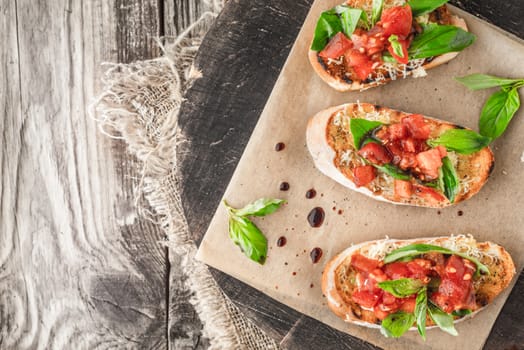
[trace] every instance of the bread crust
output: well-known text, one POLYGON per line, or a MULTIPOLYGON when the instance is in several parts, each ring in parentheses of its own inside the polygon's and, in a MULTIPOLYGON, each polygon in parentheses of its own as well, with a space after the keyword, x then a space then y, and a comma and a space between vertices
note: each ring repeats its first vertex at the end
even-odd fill
MULTIPOLYGON (((384 80, 379 82, 365 83, 361 81, 354 81, 350 83, 333 76, 329 73, 319 61, 318 52, 310 49, 308 53, 308 58, 313 69, 320 77, 324 81, 333 88, 338 91, 344 92, 349 91, 362 91, 374 87, 386 84, 392 80, 390 77, 384 80)), ((448 62, 457 56, 459 52, 451 52, 435 57, 433 60, 422 65, 422 67, 426 70, 436 67, 448 62)), ((458 16, 452 15, 451 18, 451 24, 460 28, 466 31, 469 31, 465 21, 458 16)), ((407 71, 404 78, 413 74, 413 71, 407 71)))
MULTIPOLYGON (((407 245, 417 243, 426 243, 441 246, 445 246, 453 240, 459 244, 469 244, 473 241, 479 251, 487 254, 479 259, 490 269, 490 275, 483 275, 479 281, 474 286, 476 294, 482 299, 476 302, 482 306, 469 315, 455 319, 455 323, 472 317, 493 301, 511 282, 516 272, 514 263, 508 252, 501 246, 491 242, 476 242, 472 236, 458 235, 460 236, 445 236, 433 238, 422 238, 406 240, 385 239, 365 242, 349 247, 331 259, 325 266, 322 277, 322 291, 327 300, 329 308, 339 317, 347 322, 373 328, 380 328, 380 321, 374 316, 372 311, 366 311, 351 300, 351 294, 344 291, 341 285, 348 282, 341 281, 337 276, 338 269, 349 267, 351 256, 357 253, 364 254, 372 247, 377 245, 389 247, 389 251, 407 245)), ((427 328, 436 327, 430 324, 427 328)), ((413 326, 411 330, 417 329, 413 326)))
MULTIPOLYGON (((386 116, 391 123, 399 123, 401 118, 410 114, 385 107, 376 106, 368 103, 350 103, 329 108, 319 112, 309 120, 306 135, 307 146, 317 168, 324 174, 346 187, 381 201, 397 204, 436 208, 446 207, 463 201, 476 194, 487 181, 494 164, 494 157, 491 149, 487 147, 469 156, 459 155, 463 160, 460 167, 457 171, 460 179, 468 178, 472 179, 468 184, 468 190, 459 192, 453 204, 446 200, 441 202, 429 201, 415 194, 409 200, 396 198, 383 193, 375 192, 365 186, 357 187, 353 181, 341 171, 340 164, 335 164, 337 153, 329 142, 328 128, 332 117, 338 113, 342 112, 350 118, 361 110, 366 113, 361 118, 371 114, 376 117, 377 113, 386 116)), ((460 126, 431 117, 424 116, 428 122, 434 124, 434 133, 451 128, 463 128, 460 126)), ((351 144, 348 149, 354 150, 351 144)))

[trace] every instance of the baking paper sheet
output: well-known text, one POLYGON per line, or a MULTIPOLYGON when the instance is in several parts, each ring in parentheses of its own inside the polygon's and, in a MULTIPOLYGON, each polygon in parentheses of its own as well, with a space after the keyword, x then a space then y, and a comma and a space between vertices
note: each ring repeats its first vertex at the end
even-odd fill
POLYGON ((466 202, 442 210, 399 206, 379 202, 343 187, 319 172, 314 166, 306 147, 305 132, 308 119, 322 109, 347 102, 368 102, 401 110, 441 118, 476 130, 481 109, 486 99, 494 90, 471 92, 451 78, 472 73, 483 73, 509 77, 524 77, 524 44, 474 17, 454 8, 454 12, 465 18, 471 31, 477 35, 477 41, 449 63, 428 71, 427 78, 407 78, 363 92, 341 93, 331 89, 314 73, 307 59, 307 52, 317 18, 321 12, 334 6, 338 1, 315 1, 224 196, 232 206, 240 207, 260 197, 285 198, 289 203, 268 218, 255 218, 255 222, 269 239, 268 261, 262 266, 248 260, 228 238, 227 213, 223 206, 219 206, 198 252, 198 259, 250 285, 282 303, 338 329, 388 349, 420 348, 421 344, 430 349, 481 349, 497 316, 509 293, 509 289, 473 319, 456 325, 460 337, 452 337, 439 330, 429 330, 426 343, 415 332, 409 332, 400 339, 386 339, 376 330, 348 324, 331 313, 321 292, 320 279, 324 264, 332 257, 350 245, 387 236, 400 239, 469 233, 479 240, 491 240, 506 247, 514 259, 519 273, 524 265, 524 137, 524 107, 519 111, 502 137, 493 144, 495 167, 489 181, 478 194, 466 202), (306 218, 311 209, 318 206, 326 211, 325 223, 319 228, 310 227, 306 218), (323 256, 317 264, 312 263, 309 254, 314 247, 323 249, 323 256), (276 247, 276 241, 281 235, 287 238, 286 246, 276 247), (318 192, 315 198, 306 199, 305 194, 312 187, 318 192), (277 152, 273 149, 278 141, 286 144, 284 151, 277 152), (280 191, 279 186, 285 180, 291 185, 289 191, 280 191))

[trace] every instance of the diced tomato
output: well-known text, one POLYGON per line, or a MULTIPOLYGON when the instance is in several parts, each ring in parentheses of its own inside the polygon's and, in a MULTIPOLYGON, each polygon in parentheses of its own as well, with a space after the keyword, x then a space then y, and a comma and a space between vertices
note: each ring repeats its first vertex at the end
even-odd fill
POLYGON ((364 291, 356 291, 352 293, 352 297, 353 301, 366 308, 373 308, 379 300, 380 296, 377 294, 372 292, 364 291))
POLYGON ((406 40, 399 39, 398 41, 401 47, 402 51, 402 56, 400 56, 396 54, 392 44, 391 43, 388 47, 389 54, 390 53, 396 61, 402 64, 407 64, 409 60, 408 55, 408 41, 406 40))
POLYGON ((330 58, 334 59, 338 58, 344 54, 348 50, 354 45, 351 40, 347 38, 345 34, 339 31, 334 37, 330 39, 329 43, 326 46, 318 55, 324 58, 330 58))
POLYGON ((442 158, 446 156, 447 156, 447 151, 445 147, 440 145, 435 148, 439 151, 441 158, 442 158))
POLYGON ((421 172, 425 175, 427 179, 436 179, 439 175, 439 169, 442 165, 441 156, 441 152, 437 149, 430 149, 430 150, 423 152, 417 154, 416 157, 417 165, 421 172))
POLYGON ((431 130, 429 125, 425 121, 424 117, 419 114, 412 114, 402 119, 402 123, 406 125, 408 129, 411 136, 415 139, 425 140, 429 137, 431 130))
POLYGON ((380 267, 380 263, 378 260, 370 259, 360 254, 354 254, 351 258, 351 265, 358 270, 361 271, 370 273, 371 272, 379 267, 380 267))
POLYGON ((383 311, 379 306, 375 306, 373 310, 374 312, 374 314, 378 319, 383 320, 391 313, 387 311, 383 311))
POLYGON ((359 150, 358 154, 369 161, 375 164, 380 165, 387 164, 391 162, 392 158, 386 148, 376 143, 371 142, 367 144, 359 150))
POLYGON ((408 277, 410 272, 409 271, 405 263, 399 262, 394 262, 385 265, 384 268, 386 275, 392 279, 395 279, 404 278, 408 277))
POLYGON ((397 298, 393 295, 388 292, 384 292, 382 296, 382 303, 386 305, 390 305, 396 303, 397 298))
POLYGON ((360 80, 365 80, 372 71, 373 73, 373 66, 374 62, 370 58, 369 56, 364 53, 358 51, 358 50, 353 49, 346 52, 345 57, 345 61, 348 67, 352 69, 360 80))
POLYGON ((388 129, 390 139, 393 140, 400 140, 406 138, 408 135, 408 131, 406 125, 401 123, 398 123, 388 126, 387 131, 388 129))
POLYGON ((383 29, 384 36, 388 37, 391 35, 396 35, 404 39, 408 36, 411 30, 412 26, 412 13, 411 8, 407 5, 403 6, 398 6, 387 9, 382 12, 381 18, 379 23, 383 29))
POLYGON ((370 273, 369 277, 373 279, 374 281, 378 282, 382 282, 387 280, 388 278, 386 274, 379 268, 376 268, 370 273))
POLYGON ((410 272, 412 278, 419 279, 423 280, 429 273, 431 267, 431 263, 427 260, 423 259, 414 259, 406 264, 408 269, 410 272))
POLYGON ((436 302, 438 306, 442 308, 445 312, 449 313, 455 310, 466 308, 474 309, 476 308, 475 297, 472 280, 475 268, 469 264, 465 264, 463 259, 455 255, 453 255, 448 258, 443 274, 441 274, 441 282, 437 292, 432 295, 431 299, 436 302))
POLYGON ((369 38, 367 34, 364 30, 357 28, 355 30, 351 36, 351 40, 353 44, 354 49, 358 51, 361 47, 362 48, 366 49, 368 41, 369 38))
POLYGON ((402 158, 399 163, 399 167, 402 169, 406 170, 410 168, 414 168, 415 167, 417 163, 416 156, 415 154, 407 153, 403 153, 402 156, 402 158))
POLYGON ((411 183, 412 182, 395 179, 394 182, 394 193, 396 197, 403 198, 410 198, 413 192, 413 188, 411 183))
POLYGON ((418 146, 416 141, 412 138, 407 138, 403 140, 402 141, 402 147, 405 152, 415 153, 417 150, 418 146))
POLYGON ((402 300, 402 305, 401 303, 400 310, 401 310, 408 313, 413 313, 415 309, 416 305, 416 298, 412 297, 413 298, 406 298, 402 300))
POLYGON ((427 202, 436 204, 447 200, 445 196, 432 188, 424 186, 418 185, 414 185, 414 192, 418 194, 419 197, 424 198, 427 202))
POLYGON ((353 171, 354 181, 357 187, 365 186, 375 179, 376 175, 376 171, 374 167, 370 165, 363 165, 365 166, 360 166, 356 167, 353 171))

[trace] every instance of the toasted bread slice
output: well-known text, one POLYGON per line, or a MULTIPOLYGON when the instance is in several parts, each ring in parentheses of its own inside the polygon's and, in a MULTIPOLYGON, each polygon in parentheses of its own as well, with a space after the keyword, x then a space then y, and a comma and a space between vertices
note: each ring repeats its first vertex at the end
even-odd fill
MULTIPOLYGON (((376 317, 373 311, 364 309, 352 300, 352 293, 355 289, 352 279, 353 269, 351 265, 351 256, 358 253, 372 259, 383 260, 386 254, 396 249, 410 244, 423 243, 441 246, 457 252, 464 253, 475 258, 488 267, 490 274, 482 276, 473 282, 473 286, 476 299, 477 309, 467 316, 456 318, 455 322, 465 319, 477 314, 483 308, 490 303, 509 285, 515 274, 515 268, 512 258, 504 248, 492 242, 477 242, 472 236, 459 235, 457 236, 403 240, 387 239, 365 242, 348 248, 330 260, 325 266, 322 277, 322 290, 328 302, 330 309, 338 316, 348 322, 374 328, 380 328, 381 321, 376 317)), ((427 325, 433 328, 432 322, 427 325)))
MULTIPOLYGON (((494 156, 489 147, 468 155, 448 152, 448 156, 453 159, 459 182, 459 190, 452 204, 445 198, 441 201, 432 199, 422 194, 415 193, 409 198, 398 198, 394 192, 394 179, 390 176, 381 172, 370 184, 359 187, 355 184, 352 170, 357 166, 362 165, 362 160, 357 155, 349 125, 350 118, 360 118, 378 121, 388 124, 399 123, 403 117, 411 115, 408 113, 366 103, 351 103, 329 108, 318 113, 309 120, 306 137, 307 145, 316 166, 320 171, 346 187, 382 201, 398 204, 437 208, 444 207, 461 202, 476 194, 486 182, 494 166, 494 156)), ((464 127, 430 117, 424 117, 431 130, 430 138, 435 138, 448 129, 464 127)))
MULTIPOLYGON (((375 72, 370 79, 363 81, 355 78, 351 71, 344 68, 344 74, 335 74, 334 71, 341 71, 337 66, 344 66, 343 60, 339 62, 335 62, 335 60, 325 60, 318 56, 319 52, 309 49, 308 58, 314 70, 325 82, 338 91, 343 91, 364 90, 381 85, 385 84, 391 81, 410 76, 417 77, 426 76, 425 71, 448 62, 457 56, 459 52, 452 52, 426 59, 412 60, 406 65, 396 63, 384 64, 377 67, 375 72), (351 80, 347 76, 352 76, 351 80)), ((456 26, 468 32, 467 24, 463 19, 451 14, 445 5, 436 10, 427 17, 429 22, 456 26)), ((371 6, 371 0, 351 0, 344 2, 348 5, 355 8, 365 8, 371 6)), ((395 1, 386 1, 385 7, 394 5, 395 1)))

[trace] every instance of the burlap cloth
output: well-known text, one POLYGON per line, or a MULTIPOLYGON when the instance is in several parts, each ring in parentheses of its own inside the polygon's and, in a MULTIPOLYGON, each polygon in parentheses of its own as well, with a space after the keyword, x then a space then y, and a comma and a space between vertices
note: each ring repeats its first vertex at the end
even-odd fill
MULTIPOLYGON (((90 107, 90 114, 98 122, 101 132, 111 137, 125 140, 128 151, 142 162, 142 175, 135 202, 136 207, 142 214, 158 223, 166 233, 167 241, 159 243, 168 245, 170 264, 181 266, 185 275, 177 284, 179 294, 181 283, 195 308, 203 325, 203 336, 208 338, 209 349, 277 349, 279 345, 245 317, 240 311, 222 292, 204 264, 194 259, 197 249, 195 243, 189 238, 188 227, 181 203, 177 163, 177 144, 185 142, 177 132, 177 120, 184 92, 201 74, 191 66, 204 34, 224 4, 219 0, 203 0, 200 5, 208 11, 176 38, 165 38, 158 42, 163 51, 163 56, 152 60, 140 61, 129 64, 104 64, 103 91, 90 107)), ((183 348, 188 344, 175 341, 168 346, 175 349, 183 348)), ((175 320, 183 326, 184 319, 175 320)))

